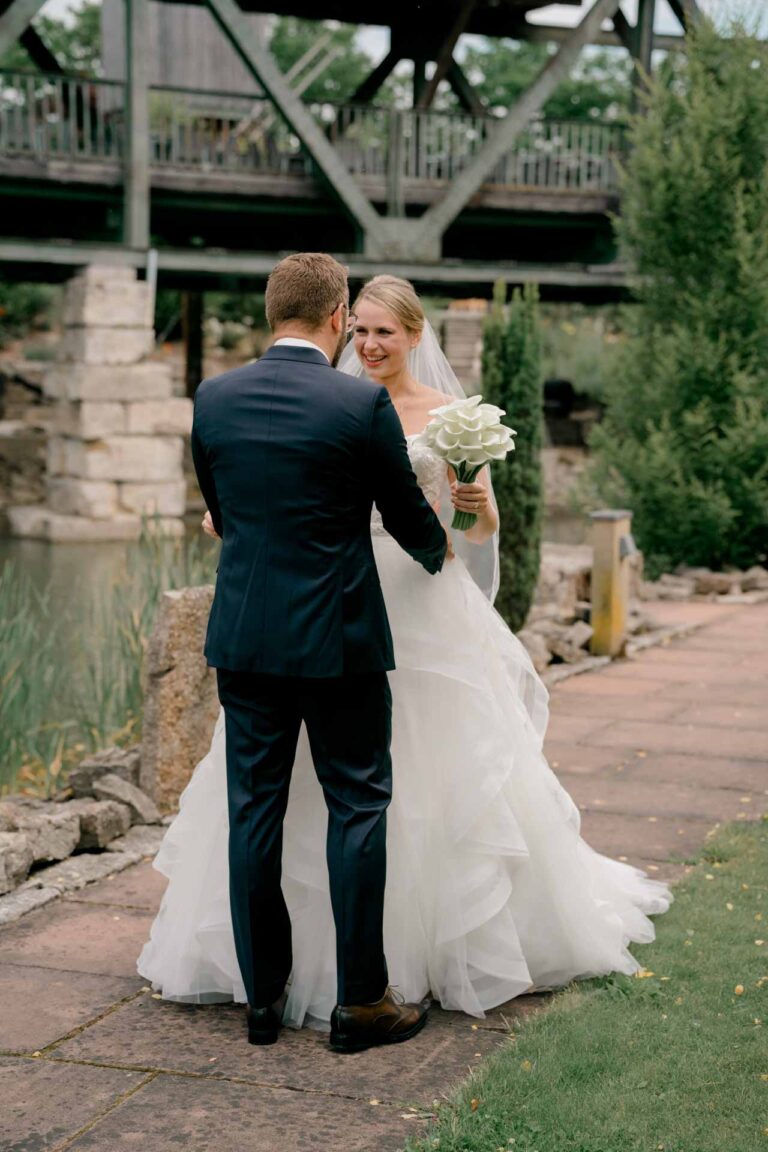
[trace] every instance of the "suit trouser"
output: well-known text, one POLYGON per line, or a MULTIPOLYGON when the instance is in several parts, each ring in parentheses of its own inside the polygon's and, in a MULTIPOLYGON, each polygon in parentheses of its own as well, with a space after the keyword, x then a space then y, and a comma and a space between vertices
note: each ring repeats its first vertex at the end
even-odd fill
POLYGON ((336 928, 338 1003, 346 1004, 369 1003, 381 998, 388 981, 383 945, 383 911, 386 870, 386 811, 391 798, 391 695, 386 673, 328 679, 282 677, 218 670, 219 697, 225 710, 229 820, 230 899, 237 956, 250 1005, 261 1007, 273 1003, 281 995, 292 968, 291 923, 281 886, 283 825, 301 721, 306 724, 313 760, 328 810, 327 853, 331 900, 336 928))

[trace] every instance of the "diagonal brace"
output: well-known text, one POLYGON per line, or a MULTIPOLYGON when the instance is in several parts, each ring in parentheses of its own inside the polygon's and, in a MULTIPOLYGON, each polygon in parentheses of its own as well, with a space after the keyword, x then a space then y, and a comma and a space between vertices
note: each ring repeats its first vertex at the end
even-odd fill
POLYGON ((541 109, 563 79, 570 71, 585 45, 589 44, 600 30, 603 20, 612 17, 619 6, 619 0, 596 0, 581 22, 571 32, 556 54, 551 57, 533 84, 512 108, 475 157, 472 163, 462 172, 442 199, 425 213, 419 220, 425 242, 434 248, 445 231, 480 187, 501 157, 510 150, 515 141, 541 109))
POLYGON ((381 218, 363 193, 310 113, 291 89, 268 51, 261 44, 235 0, 206 0, 212 14, 246 66, 259 82, 307 149, 330 186, 351 216, 367 235, 374 235, 383 227, 381 218))
POLYGON ((13 0, 0 17, 0 56, 2 56, 16 43, 45 3, 45 0, 13 0))

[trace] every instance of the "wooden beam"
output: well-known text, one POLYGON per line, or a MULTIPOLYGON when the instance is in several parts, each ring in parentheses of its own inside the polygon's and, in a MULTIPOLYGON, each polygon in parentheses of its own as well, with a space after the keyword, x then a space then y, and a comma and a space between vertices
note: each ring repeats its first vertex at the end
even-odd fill
POLYGON ((477 4, 477 0, 464 0, 453 24, 450 28, 446 37, 440 46, 436 60, 435 71, 419 97, 417 108, 423 110, 432 105, 440 83, 446 76, 452 62, 454 50, 460 37, 465 30, 477 4))
POLYGON ((488 109, 468 79, 461 66, 453 59, 446 77, 463 108, 474 116, 482 116, 488 113, 488 109))
POLYGON ((356 184, 354 179, 312 116, 286 82, 268 50, 262 46, 243 12, 233 0, 207 0, 207 4, 217 22, 250 72, 256 77, 287 122, 305 146, 332 190, 352 217, 367 236, 375 236, 381 223, 381 218, 356 184))
POLYGON ((388 78, 403 56, 402 52, 393 47, 371 73, 358 87, 352 95, 349 102, 354 104, 359 103, 368 103, 388 78))
POLYGON ((593 5, 556 54, 550 58, 533 84, 510 110, 468 166, 457 178, 440 203, 429 209, 419 221, 421 234, 425 243, 425 250, 433 249, 449 226, 477 191, 495 165, 511 147, 572 68, 583 48, 590 43, 606 18, 610 18, 619 6, 619 0, 594 0, 593 5))
POLYGON ((698 6, 696 0, 669 0, 669 5, 684 31, 688 32, 704 19, 704 15, 698 6))
POLYGON ((19 43, 27 52, 34 65, 42 71, 51 74, 60 74, 64 72, 57 58, 43 40, 34 27, 30 24, 19 38, 19 43))
POLYGON ((12 0, 0 16, 0 56, 4 55, 18 40, 45 3, 45 0, 12 0))
MULTIPOLYGON (((569 28, 562 26, 534 25, 521 20, 511 26, 506 36, 514 40, 538 43, 562 43, 566 41, 570 32, 569 28)), ((600 29, 594 36, 591 43, 598 46, 629 47, 624 38, 623 32, 618 32, 615 19, 613 30, 600 29)), ((684 35, 656 34, 654 40, 654 47, 658 49, 673 50, 685 45, 684 35)), ((633 32, 632 26, 621 13, 622 21, 622 29, 628 29, 633 32)))
POLYGON ((636 57, 640 71, 638 77, 649 76, 651 72, 654 35, 654 24, 656 0, 638 0, 638 10, 636 30, 636 57))
POLYGON ((637 30, 634 26, 630 24, 621 8, 618 8, 612 19, 614 29, 617 36, 621 43, 632 56, 636 55, 636 38, 637 30))
POLYGON ((182 329, 185 352, 185 393, 187 397, 194 398, 198 386, 204 377, 204 344, 203 333, 204 299, 202 291, 183 291, 182 296, 182 329))
POLYGON ((127 135, 124 219, 124 240, 130 248, 145 250, 149 248, 150 206, 149 120, 149 31, 148 0, 126 0, 126 91, 127 135))

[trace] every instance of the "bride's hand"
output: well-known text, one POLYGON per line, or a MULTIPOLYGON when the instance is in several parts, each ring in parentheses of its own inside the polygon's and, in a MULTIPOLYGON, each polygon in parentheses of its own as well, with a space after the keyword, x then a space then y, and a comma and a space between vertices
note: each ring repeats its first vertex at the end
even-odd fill
POLYGON ((462 484, 454 480, 451 484, 451 501, 454 508, 458 511, 474 514, 480 516, 488 509, 489 500, 488 491, 483 484, 476 482, 469 484, 462 484))
POLYGON ((205 534, 214 539, 220 539, 215 529, 210 511, 206 511, 205 515, 202 521, 202 528, 205 534))

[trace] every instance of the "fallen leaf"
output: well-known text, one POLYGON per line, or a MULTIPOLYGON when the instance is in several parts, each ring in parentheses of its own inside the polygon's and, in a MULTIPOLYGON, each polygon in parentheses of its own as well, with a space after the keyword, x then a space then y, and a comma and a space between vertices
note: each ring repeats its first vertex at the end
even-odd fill
POLYGON ((744 993, 744 986, 740 984, 737 984, 734 989, 735 995, 739 996, 744 993))

